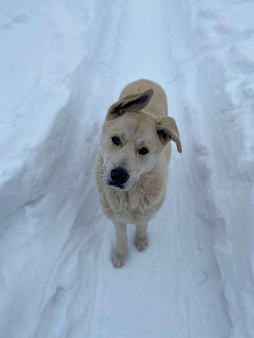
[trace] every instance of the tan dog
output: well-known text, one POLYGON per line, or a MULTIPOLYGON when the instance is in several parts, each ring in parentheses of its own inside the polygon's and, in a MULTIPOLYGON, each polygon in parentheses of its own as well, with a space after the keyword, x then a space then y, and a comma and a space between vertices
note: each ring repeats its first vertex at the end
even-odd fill
POLYGON ((106 216, 111 219, 115 226, 116 240, 116 247, 113 253, 112 260, 114 267, 120 267, 125 263, 127 251, 127 242, 126 223, 136 224, 135 244, 138 250, 143 251, 147 245, 147 227, 148 223, 162 205, 165 200, 168 171, 168 165, 171 153, 171 139, 176 143, 178 152, 182 152, 181 142, 175 120, 167 115, 167 100, 165 92, 158 84, 148 80, 139 80, 126 86, 120 96, 120 100, 111 106, 106 117, 103 128, 96 173, 96 179, 101 205, 106 216))

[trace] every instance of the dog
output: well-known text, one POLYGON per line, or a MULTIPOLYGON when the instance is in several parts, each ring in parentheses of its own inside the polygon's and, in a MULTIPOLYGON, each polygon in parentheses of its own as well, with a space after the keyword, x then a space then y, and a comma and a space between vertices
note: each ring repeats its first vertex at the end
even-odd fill
POLYGON ((143 79, 128 84, 121 93, 119 100, 110 107, 107 114, 103 125, 96 169, 96 183, 99 194, 101 206, 106 216, 111 219, 115 227, 116 245, 112 255, 112 262, 115 267, 120 267, 125 264, 127 253, 127 236, 126 227, 127 223, 136 225, 136 230, 134 243, 139 251, 143 251, 148 244, 147 225, 161 207, 165 199, 168 173, 168 167, 171 154, 171 139, 175 142, 179 153, 183 152, 178 130, 175 120, 168 116, 167 99, 165 92, 157 83, 143 79))

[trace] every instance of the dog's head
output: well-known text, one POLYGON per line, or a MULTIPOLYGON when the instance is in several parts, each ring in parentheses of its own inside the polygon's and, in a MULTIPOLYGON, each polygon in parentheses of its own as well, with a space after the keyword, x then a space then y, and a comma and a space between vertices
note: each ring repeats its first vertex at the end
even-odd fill
POLYGON ((131 189, 134 184, 138 181, 141 175, 150 171, 154 168, 159 159, 160 154, 166 144, 172 140, 176 143, 178 151, 182 152, 180 139, 177 127, 174 119, 170 117, 164 117, 156 118, 151 114, 142 111, 149 103, 153 94, 153 90, 151 89, 145 92, 129 95, 120 100, 111 106, 108 112, 103 128, 100 151, 103 159, 103 167, 102 165, 104 183, 113 187, 126 191, 131 189))

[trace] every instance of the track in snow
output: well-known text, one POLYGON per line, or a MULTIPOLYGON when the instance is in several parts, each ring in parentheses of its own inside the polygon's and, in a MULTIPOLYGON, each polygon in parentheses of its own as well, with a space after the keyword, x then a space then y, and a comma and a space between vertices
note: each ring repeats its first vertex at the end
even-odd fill
MULTIPOLYGON (((188 46, 192 37, 189 31, 187 9, 182 9, 177 0, 169 3, 161 2, 155 7, 153 1, 147 1, 144 15, 140 15, 144 10, 142 2, 137 2, 123 9, 120 26, 115 39, 115 47, 111 49, 120 51, 114 59, 114 71, 112 80, 117 95, 126 83, 141 78, 150 78, 162 85, 168 95, 169 113, 177 120, 184 146, 183 155, 178 155, 174 148, 170 169, 170 177, 167 198, 162 209, 150 223, 149 230, 150 243, 145 253, 138 253, 133 244, 134 227, 129 224, 129 254, 127 264, 120 270, 111 269, 110 255, 114 238, 112 226, 109 221, 104 220, 101 226, 106 227, 100 257, 100 272, 89 337, 225 337, 229 335, 230 327, 230 320, 227 313, 221 280, 213 248, 213 231, 209 221, 198 215, 197 197, 206 186, 199 185, 196 170, 207 171, 198 162, 193 155, 199 155, 202 149, 193 152, 193 135, 199 132, 195 123, 195 116, 191 111, 192 107, 186 96, 182 70, 182 60, 195 58, 195 45, 188 46), (124 70, 124 82, 121 74, 124 70)), ((107 50, 103 53, 103 59, 111 50, 107 50)), ((111 18, 117 17, 113 12, 111 18)))

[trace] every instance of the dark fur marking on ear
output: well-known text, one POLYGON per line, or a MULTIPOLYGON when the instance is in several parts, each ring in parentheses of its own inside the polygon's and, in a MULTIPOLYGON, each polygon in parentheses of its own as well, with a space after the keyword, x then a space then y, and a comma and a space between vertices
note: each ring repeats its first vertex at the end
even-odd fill
POLYGON ((142 96, 138 99, 130 102, 124 105, 123 108, 123 109, 125 108, 129 108, 136 105, 145 103, 148 99, 148 95, 144 95, 142 96))
POLYGON ((125 109, 121 108, 121 106, 119 106, 115 108, 113 112, 113 114, 116 114, 118 116, 122 116, 124 114, 124 110, 125 109))
POLYGON ((167 135, 169 134, 164 131, 164 130, 158 130, 157 133, 159 137, 160 138, 165 140, 166 142, 167 138, 169 138, 171 139, 170 135, 167 135))

